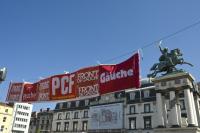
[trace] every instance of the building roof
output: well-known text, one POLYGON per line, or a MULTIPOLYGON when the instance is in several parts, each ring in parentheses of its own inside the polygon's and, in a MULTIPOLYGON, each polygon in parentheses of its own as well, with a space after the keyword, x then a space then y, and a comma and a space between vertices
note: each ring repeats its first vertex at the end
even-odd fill
POLYGON ((0 102, 0 106, 3 106, 13 108, 13 105, 12 105, 8 103, 0 102))

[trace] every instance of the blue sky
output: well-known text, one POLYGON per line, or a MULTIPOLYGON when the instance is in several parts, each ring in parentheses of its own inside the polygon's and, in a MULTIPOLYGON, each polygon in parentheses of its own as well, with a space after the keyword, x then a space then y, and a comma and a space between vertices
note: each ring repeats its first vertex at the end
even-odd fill
MULTIPOLYGON (((1 96, 0 94, 0 101, 5 101, 8 87, 10 81, 20 81, 24 80, 30 82, 38 81, 40 77, 47 77, 56 74, 60 74, 66 71, 72 72, 84 67, 96 65, 98 60, 102 63, 118 63, 128 58, 131 54, 126 55, 111 61, 106 62, 107 60, 135 50, 149 43, 174 32, 184 27, 200 20, 200 1, 196 0, 171 0, 167 1, 159 0, 150 1, 142 0, 57 0, 34 0, 30 1, 24 0, 0 0, 0 35, 1 57, 0 67, 7 67, 8 71, 7 80, 0 85, 1 96)), ((179 48, 183 51, 185 59, 193 64, 195 67, 183 66, 181 67, 193 74, 197 81, 200 81, 200 77, 199 73, 200 65, 199 59, 200 55, 200 24, 190 29, 177 35, 163 41, 163 46, 169 47, 170 49, 179 48)), ((146 77, 149 72, 150 67, 157 61, 160 54, 156 44, 143 50, 143 59, 141 62, 142 77, 146 77)), ((55 103, 41 103, 39 104, 34 104, 34 110, 38 110, 42 108, 50 107, 54 109, 55 103)))

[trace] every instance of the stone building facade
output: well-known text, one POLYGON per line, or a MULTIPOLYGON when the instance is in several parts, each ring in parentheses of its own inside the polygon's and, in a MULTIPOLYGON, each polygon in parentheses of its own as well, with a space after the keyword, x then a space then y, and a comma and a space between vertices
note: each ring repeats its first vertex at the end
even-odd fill
POLYGON ((89 100, 82 100, 80 101, 75 101, 59 103, 56 106, 54 111, 52 127, 52 132, 56 133, 59 132, 87 132, 88 130, 89 111, 89 100))
POLYGON ((51 133, 85 133, 83 132, 92 133, 176 133, 185 133, 189 132, 194 133, 199 133, 200 114, 199 111, 199 95, 200 97, 199 89, 195 82, 193 78, 190 74, 183 73, 178 75, 171 75, 167 77, 163 78, 159 78, 152 80, 152 82, 148 79, 142 80, 141 88, 135 89, 134 88, 119 92, 111 93, 104 95, 88 99, 72 101, 63 102, 57 103, 53 113, 51 133))
POLYGON ((37 116, 38 112, 32 112, 29 126, 29 131, 27 132, 32 133, 36 133, 37 129, 37 116))
POLYGON ((40 112, 37 113, 37 117, 36 130, 37 133, 51 133, 52 128, 53 114, 54 111, 50 110, 50 108, 46 108, 48 109, 40 109, 40 112))

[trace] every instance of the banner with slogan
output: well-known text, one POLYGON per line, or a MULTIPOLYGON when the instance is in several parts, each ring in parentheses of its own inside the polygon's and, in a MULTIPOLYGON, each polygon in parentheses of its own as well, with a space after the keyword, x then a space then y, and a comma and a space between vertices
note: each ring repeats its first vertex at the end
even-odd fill
POLYGON ((77 89, 75 87, 75 74, 73 73, 69 74, 66 74, 58 75, 51 77, 50 98, 50 100, 57 100, 68 99, 72 99, 77 97, 77 89))
POLYGON ((38 95, 37 87, 37 83, 32 84, 34 83, 24 83, 22 97, 22 102, 33 102, 37 101, 38 95))
POLYGON ((88 98, 94 97, 99 95, 99 66, 94 66, 96 67, 90 67, 82 69, 76 72, 76 78, 77 76, 76 85, 78 91, 78 95, 79 99, 88 98))
POLYGON ((21 101, 23 88, 24 83, 13 83, 11 82, 9 86, 8 92, 6 100, 11 102, 20 101, 21 101))
POLYGON ((38 98, 37 101, 49 101, 50 100, 50 96, 51 84, 51 78, 45 78, 47 79, 43 79, 38 82, 37 83, 38 98))
POLYGON ((56 75, 46 78, 34 83, 11 83, 8 92, 7 97, 7 101, 14 102, 14 101, 19 102, 40 102, 45 101, 62 100, 83 99, 95 97, 101 95, 108 93, 119 91, 131 88, 139 88, 140 84, 139 58, 139 54, 137 53, 125 61, 121 63, 114 65, 101 65, 90 67, 84 68, 72 73, 56 75))
POLYGON ((138 88, 140 85, 140 81, 139 76, 140 78, 139 69, 139 55, 138 53, 134 55, 127 60, 119 64, 115 65, 101 65, 100 68, 100 94, 104 94, 117 91, 124 90, 130 88, 138 88))

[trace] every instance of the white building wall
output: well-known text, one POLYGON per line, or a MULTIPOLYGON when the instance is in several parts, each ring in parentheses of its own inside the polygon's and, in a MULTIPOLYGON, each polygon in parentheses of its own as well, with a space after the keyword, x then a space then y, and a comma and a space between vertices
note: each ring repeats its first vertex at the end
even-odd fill
POLYGON ((27 103, 15 103, 14 105, 13 118, 11 132, 17 131, 21 131, 25 133, 28 133, 29 126, 31 115, 32 109, 32 105, 27 103))
POLYGON ((155 117, 156 111, 156 106, 154 102, 145 102, 143 103, 138 103, 132 104, 128 104, 126 108, 125 109, 125 128, 128 129, 129 129, 129 118, 134 117, 136 118, 136 129, 138 130, 131 130, 127 132, 134 133, 147 133, 149 132, 150 133, 154 131, 150 129, 151 130, 144 130, 144 117, 147 116, 151 116, 151 124, 152 128, 155 128, 155 124, 154 120, 157 118, 155 117), (144 104, 150 104, 150 112, 146 113, 145 114, 144 108, 144 104), (135 105, 135 114, 130 114, 130 106, 133 106, 131 105, 135 105))

